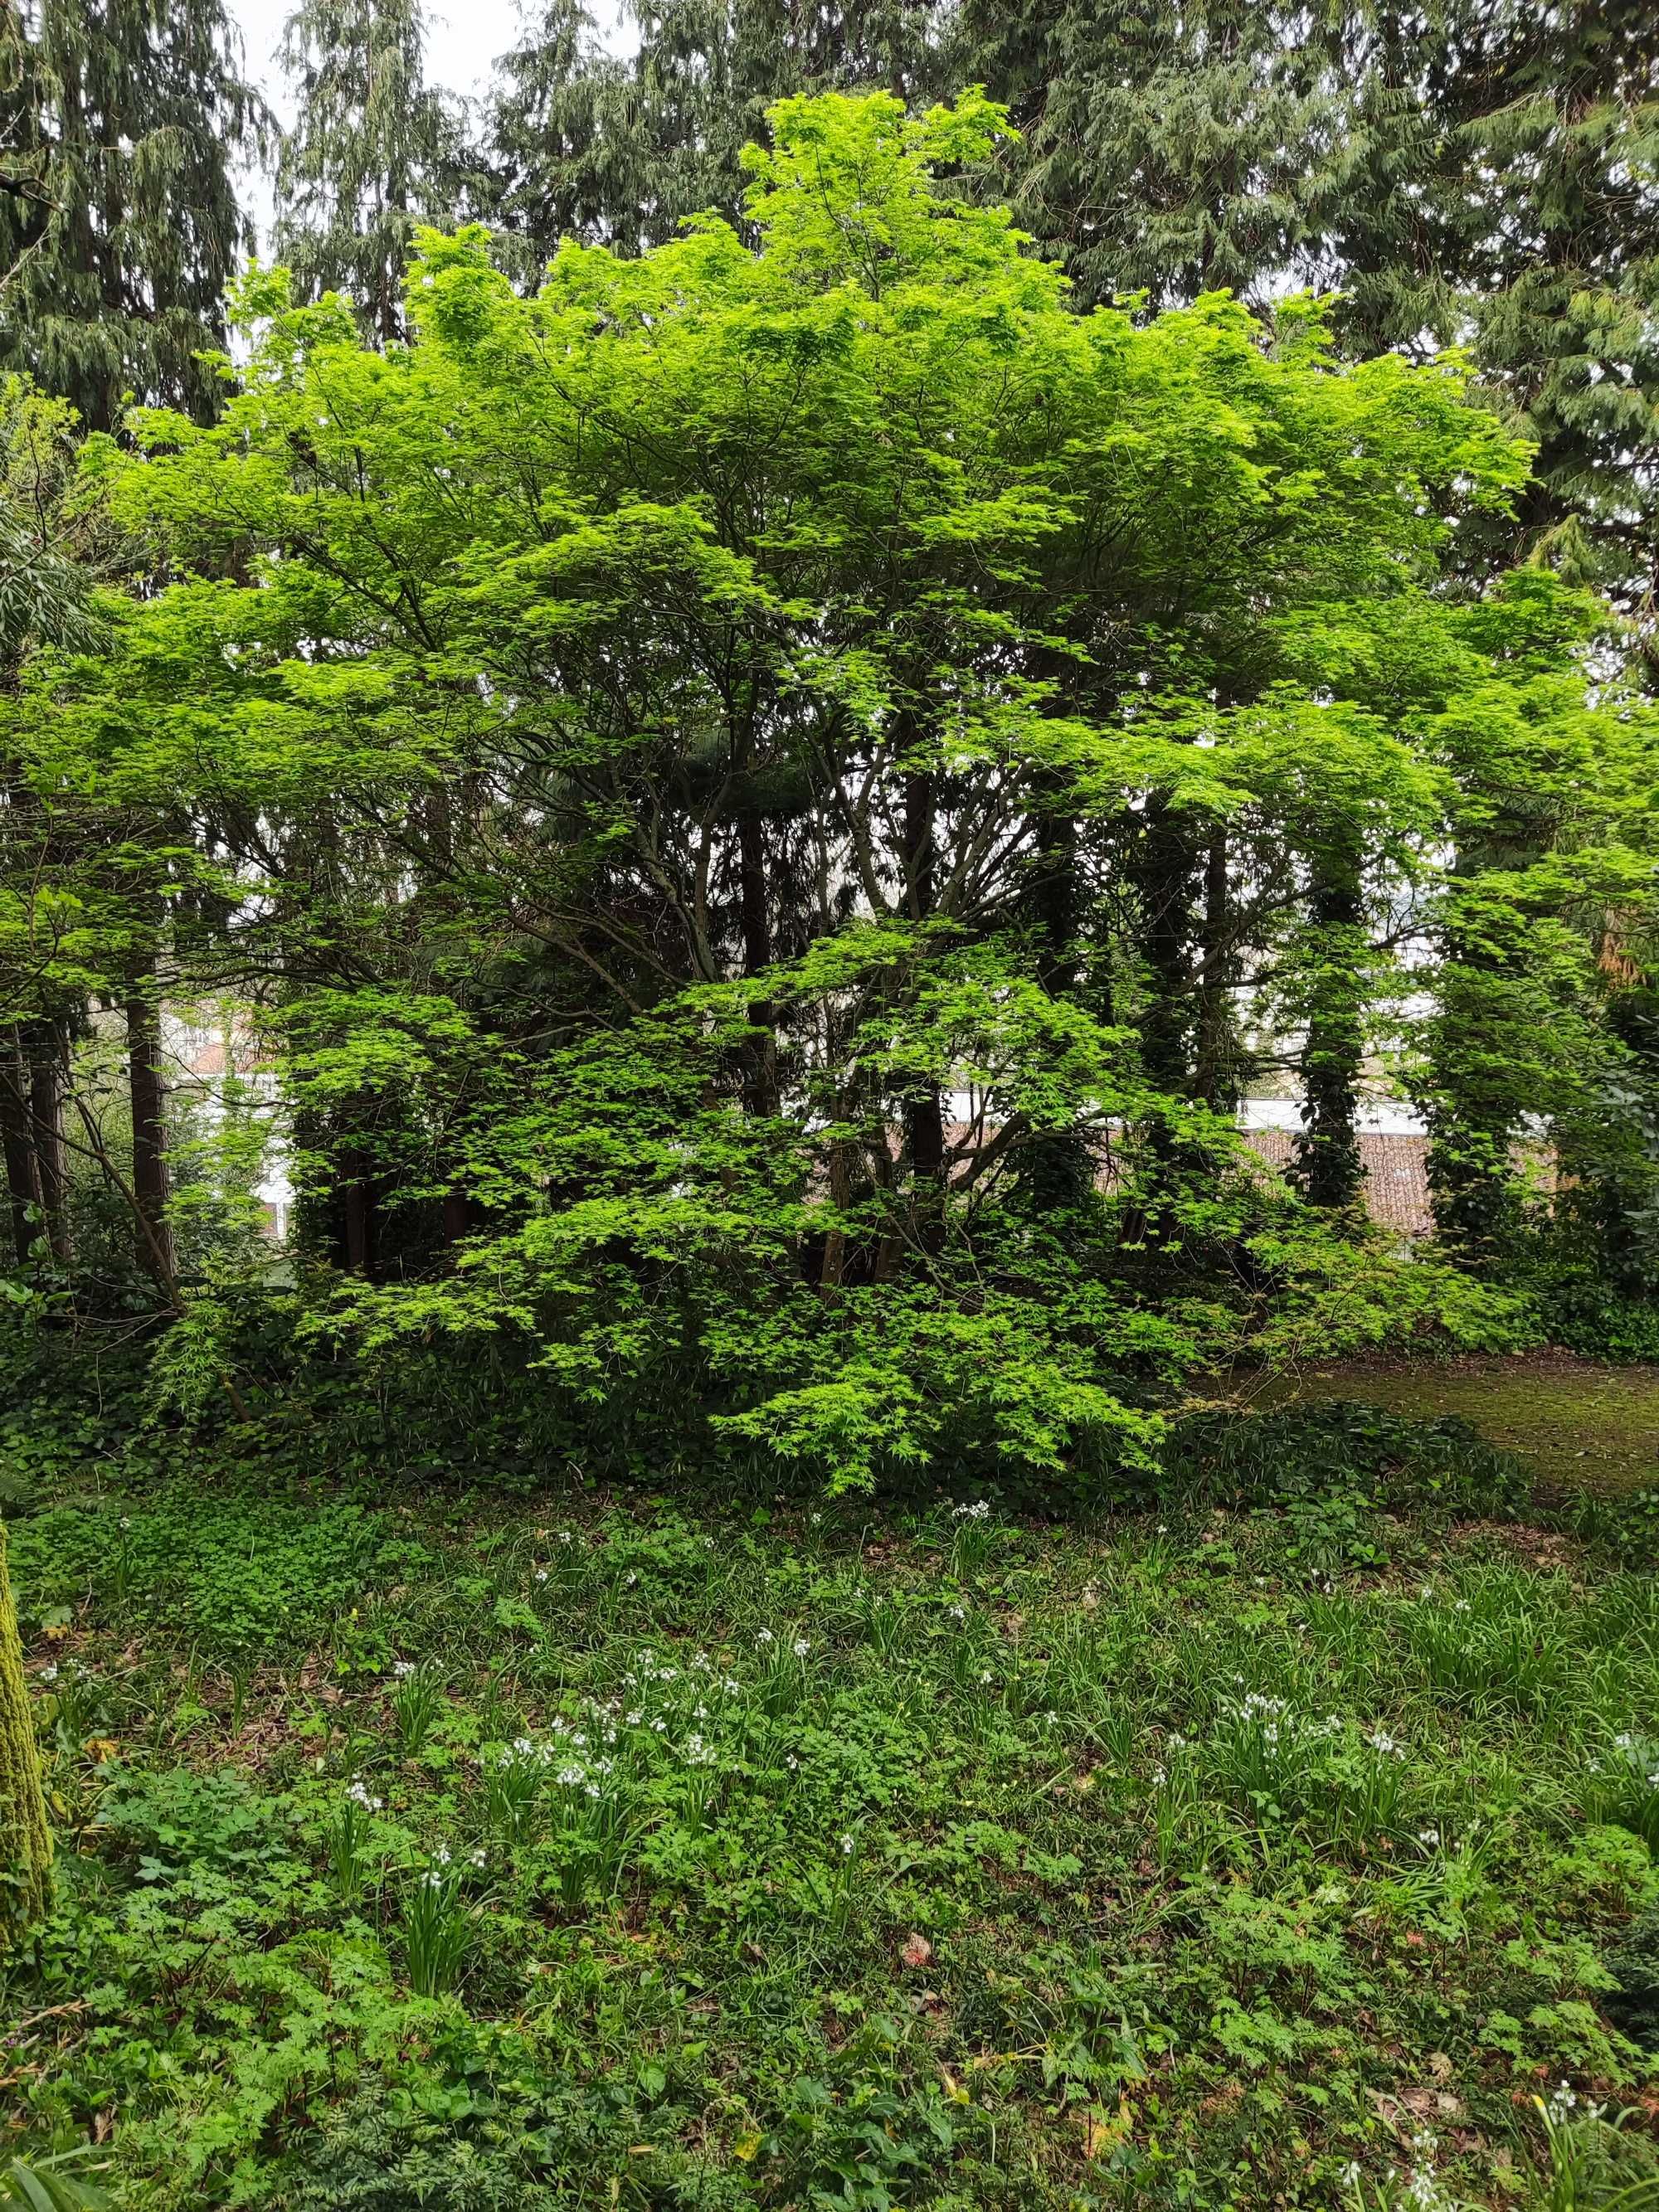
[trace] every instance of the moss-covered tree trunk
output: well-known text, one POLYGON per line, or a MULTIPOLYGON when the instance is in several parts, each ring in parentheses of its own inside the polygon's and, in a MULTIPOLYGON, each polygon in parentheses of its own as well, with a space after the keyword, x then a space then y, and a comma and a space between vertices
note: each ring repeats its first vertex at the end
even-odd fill
POLYGON ((22 1650, 7 1570, 4 1523, 0 1522, 0 1953, 12 1946, 44 1916, 48 1895, 52 1842, 23 1670, 22 1650))

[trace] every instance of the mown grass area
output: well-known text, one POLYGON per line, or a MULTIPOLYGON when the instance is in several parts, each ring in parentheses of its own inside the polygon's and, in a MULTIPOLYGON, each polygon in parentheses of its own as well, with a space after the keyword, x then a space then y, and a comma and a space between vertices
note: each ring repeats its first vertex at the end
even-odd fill
POLYGON ((1425 1420, 1450 1416, 1468 1421, 1492 1444, 1517 1455, 1539 1483, 1555 1493, 1586 1490, 1613 1493, 1659 1487, 1659 1368, 1640 1364, 1605 1364, 1559 1349, 1509 1356, 1464 1355, 1435 1362, 1385 1359, 1343 1361, 1276 1382, 1267 1399, 1274 1405, 1360 1400, 1397 1415, 1425 1420))
POLYGON ((708 1513, 644 1494, 520 1502, 432 1491, 380 1510, 328 1493, 106 1488, 13 1521, 12 1554, 62 1842, 56 1917, 3 1989, 10 2148, 96 2138, 121 2205, 324 2212, 524 2212, 551 2207, 1261 2207, 1543 2203, 1541 2094, 1587 2157, 1608 2141, 1585 2108, 1628 2109, 1619 2185, 1650 2171, 1659 1997, 1659 1585, 1625 1548, 1507 1518, 1520 1494, 1452 1437, 1412 1467, 1334 1415, 1157 1502, 1059 1523, 963 1498, 907 1510, 779 1502, 708 1513))

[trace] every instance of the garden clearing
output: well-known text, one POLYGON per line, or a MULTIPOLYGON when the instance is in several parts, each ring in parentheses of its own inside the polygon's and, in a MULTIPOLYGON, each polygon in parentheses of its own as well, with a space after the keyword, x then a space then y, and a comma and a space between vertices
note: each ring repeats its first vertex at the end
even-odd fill
POLYGON ((1411 1419, 1429 1419, 1449 1415, 1468 1420, 1493 1446, 1514 1453, 1529 1468, 1546 1497, 1585 1489, 1611 1494, 1659 1486, 1659 1369, 1650 1365, 1607 1365, 1559 1349, 1504 1358, 1470 1355, 1431 1363, 1388 1358, 1342 1361, 1310 1369, 1275 1384, 1261 1401, 1277 1407, 1306 1401, 1358 1400, 1411 1419))

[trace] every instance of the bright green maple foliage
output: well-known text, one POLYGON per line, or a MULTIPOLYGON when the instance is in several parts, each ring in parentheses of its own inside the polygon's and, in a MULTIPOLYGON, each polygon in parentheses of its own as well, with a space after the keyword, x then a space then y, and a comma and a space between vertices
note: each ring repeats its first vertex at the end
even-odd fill
MULTIPOLYGON (((366 350, 343 301, 294 309, 281 276, 256 276, 242 302, 258 345, 218 426, 142 417, 147 458, 103 457, 120 505, 209 575, 129 611, 114 662, 58 665, 26 710, 41 784, 190 820, 224 904, 194 957, 205 980, 259 998, 280 1044, 314 1218, 344 1222, 312 1294, 312 1325, 401 1364, 434 1356, 540 1370, 575 1443, 769 1452, 857 1484, 910 1462, 988 1462, 1075 1474, 1148 1451, 1182 1376, 1249 1346, 1264 1358, 1370 1340, 1433 1314, 1468 1334, 1500 1325, 1503 1301, 1298 1206, 1150 1052, 1162 972, 1145 958, 1146 839, 1163 823, 1182 853, 1220 842, 1248 921, 1232 954, 1301 1004, 1351 1003, 1357 1052, 1390 948, 1310 925, 1304 889, 1323 854, 1356 849, 1370 904, 1414 898, 1432 938, 1434 885, 1486 788, 1457 732, 1462 702, 1500 702, 1539 747, 1600 761, 1595 876, 1628 889, 1645 864, 1620 844, 1629 727, 1572 673, 1588 617, 1561 615, 1548 668, 1513 665, 1528 605, 1578 607, 1547 577, 1472 616, 1434 596, 1462 520, 1516 494, 1527 454, 1468 399, 1457 362, 1337 364, 1315 311, 1284 313, 1276 350, 1224 295, 1151 321, 1074 308, 1006 218, 934 185, 995 143, 1000 113, 975 95, 916 120, 884 95, 784 101, 750 166, 756 251, 714 219, 638 261, 569 246, 532 301, 493 270, 483 234, 422 234, 405 347, 366 350)), ((1200 963, 1192 1006, 1213 1014, 1223 987, 1200 963)))

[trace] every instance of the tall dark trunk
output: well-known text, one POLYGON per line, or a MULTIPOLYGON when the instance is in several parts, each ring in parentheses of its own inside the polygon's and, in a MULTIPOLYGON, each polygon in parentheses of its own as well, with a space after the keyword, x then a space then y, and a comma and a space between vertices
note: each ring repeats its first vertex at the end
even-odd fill
POLYGON ((152 975, 133 974, 125 1006, 131 1126, 133 1194, 143 1224, 136 1243, 139 1264, 159 1278, 170 1296, 177 1277, 176 1256, 167 1210, 171 1183, 167 1159, 166 1088, 160 1064, 161 1049, 157 1007, 151 994, 152 975))
MULTIPOLYGON (((745 976, 763 975, 771 965, 773 952, 768 912, 764 847, 760 820, 747 811, 738 818, 739 904, 745 976)), ((747 1018, 756 1034, 749 1040, 744 1051, 744 1105, 749 1114, 762 1117, 775 1115, 779 1103, 775 1007, 769 999, 750 1000, 747 1018)))
MULTIPOLYGON (((1063 805, 1060 793, 1040 784, 1031 794, 1036 813, 1037 839, 1029 883, 1029 905, 1036 932, 1037 975, 1051 999, 1074 1000, 1079 988, 1077 947, 1081 920, 1077 821, 1063 805)), ((1087 1146, 1075 1130, 1058 1129, 1036 1131, 1026 1146, 1020 1185, 1035 1215, 1044 1216, 1076 1207, 1091 1188, 1092 1171, 1087 1146)))
POLYGON ((1231 1113, 1237 1108, 1240 1094, 1238 1042, 1234 1023, 1231 988, 1235 977, 1227 837, 1218 826, 1212 833, 1204 854, 1204 913, 1201 938, 1201 958, 1196 987, 1194 1095, 1215 1112, 1231 1113))
POLYGON ((1364 1045, 1364 1026, 1359 967, 1365 951, 1358 841, 1334 843, 1316 858, 1310 895, 1316 971, 1310 986, 1304 1064, 1303 1131, 1296 1140, 1296 1175, 1308 1200, 1314 1205, 1340 1211, 1358 1206, 1364 1173, 1356 1124, 1357 1094, 1364 1045))
POLYGON ((1178 1097, 1191 1097, 1194 1085, 1194 923, 1198 856, 1189 829, 1167 801, 1155 795, 1147 803, 1145 826, 1133 852, 1132 865, 1141 911, 1140 951, 1148 994, 1139 1022, 1143 1068, 1154 1089, 1178 1097))
POLYGON ((21 1046, 15 1031, 0 1041, 0 1148, 3 1152, 12 1238, 17 1264, 21 1267, 27 1262, 37 1231, 29 1216, 41 1203, 34 1149, 30 1129, 27 1076, 21 1046))
MULTIPOLYGON (((942 1245, 945 1230, 945 1134, 942 1097, 937 1082, 913 1082, 905 1100, 905 1147, 912 1174, 912 1215, 916 1244, 923 1251, 934 1252, 942 1245)), ((921 921, 933 913, 936 896, 935 784, 931 772, 908 774, 904 790, 905 873, 908 903, 913 918, 921 921)))
POLYGON ((351 1273, 367 1275, 373 1272, 376 1258, 376 1228, 374 1195, 367 1164, 356 1153, 349 1153, 343 1161, 342 1215, 343 1257, 346 1268, 351 1273))
MULTIPOLYGON (((1427 1176, 1437 1231, 1456 1249, 1465 1264, 1477 1269, 1501 1263, 1524 1219, 1523 1194, 1512 1153, 1523 1123, 1524 1103, 1517 1094, 1514 1072, 1531 1051, 1528 1033, 1540 1012, 1530 981, 1530 950, 1523 937, 1505 942, 1483 915, 1470 930, 1454 912, 1443 937, 1437 985, 1438 1012, 1430 1028, 1427 1176)), ((1499 807, 1460 846, 1452 876, 1457 886, 1490 869, 1519 870, 1536 860, 1547 845, 1529 817, 1499 807)))
POLYGON ((48 1250, 57 1264, 67 1267, 73 1255, 67 1212, 68 1184, 64 1131, 64 1076, 63 1041, 54 1027, 42 1024, 33 1033, 30 1048, 30 1117, 40 1195, 48 1250))

